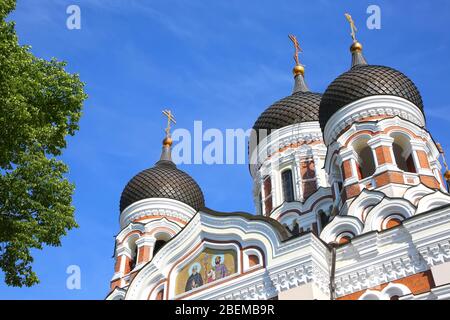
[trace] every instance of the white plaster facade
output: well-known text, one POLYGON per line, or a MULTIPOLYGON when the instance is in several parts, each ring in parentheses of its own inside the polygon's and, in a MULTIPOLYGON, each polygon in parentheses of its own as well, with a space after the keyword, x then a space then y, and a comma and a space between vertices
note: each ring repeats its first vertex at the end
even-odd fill
POLYGON ((116 266, 108 299, 177 300, 191 299, 252 300, 281 299, 318 299, 401 300, 450 299, 450 196, 441 174, 440 153, 431 135, 425 128, 425 117, 420 108, 400 96, 374 95, 347 104, 332 115, 325 126, 323 136, 319 122, 315 121, 294 124, 275 130, 261 141, 249 156, 256 214, 216 212, 205 208, 198 210, 176 200, 161 198, 144 199, 125 208, 120 215, 121 232, 116 237, 116 266), (236 257, 236 270, 222 278, 179 293, 176 289, 178 276, 205 249, 233 251, 236 257), (292 199, 288 201, 283 173, 290 169, 292 184, 292 199))

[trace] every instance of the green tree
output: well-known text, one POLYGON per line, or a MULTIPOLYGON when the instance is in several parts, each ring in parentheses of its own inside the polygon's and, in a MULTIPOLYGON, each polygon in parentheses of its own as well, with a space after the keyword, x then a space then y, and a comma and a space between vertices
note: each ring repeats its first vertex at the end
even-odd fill
POLYGON ((12 286, 32 286, 40 281, 32 268, 32 250, 42 249, 44 245, 53 246, 60 246, 62 236, 77 225, 74 218, 74 208, 72 204, 73 185, 64 177, 69 168, 58 158, 66 146, 66 135, 73 135, 77 131, 83 102, 87 97, 84 92, 84 85, 79 79, 78 75, 70 74, 65 71, 65 64, 54 59, 48 61, 35 57, 30 51, 30 47, 19 45, 14 23, 5 21, 8 14, 15 9, 16 0, 0 0, 0 190, 0 267, 5 275, 5 282, 12 286))

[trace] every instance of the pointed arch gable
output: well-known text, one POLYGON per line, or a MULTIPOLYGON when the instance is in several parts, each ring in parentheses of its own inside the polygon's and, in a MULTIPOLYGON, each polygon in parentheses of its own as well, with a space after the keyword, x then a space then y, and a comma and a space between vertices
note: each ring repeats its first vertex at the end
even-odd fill
POLYGON ((361 234, 363 230, 363 224, 358 218, 350 216, 335 216, 333 220, 328 224, 326 226, 322 231, 320 235, 320 238, 327 243, 331 243, 336 241, 340 235, 344 234, 349 237, 350 233, 353 236, 357 236, 361 234))
POLYGON ((382 231, 385 220, 390 216, 394 216, 401 221, 409 218, 416 214, 416 207, 408 201, 404 199, 395 199, 386 197, 377 205, 370 211, 366 219, 363 232, 376 231, 382 231))
POLYGON ((352 216, 358 218, 363 224, 367 216, 371 209, 382 201, 385 196, 385 194, 381 192, 375 191, 371 191, 364 188, 359 195, 353 200, 349 207, 347 211, 347 216, 352 216))
POLYGON ((418 205, 419 200, 425 196, 435 192, 436 191, 429 188, 422 184, 418 184, 420 185, 410 187, 405 193, 403 197, 405 199, 409 201, 414 205, 418 205))
POLYGON ((417 212, 417 214, 426 212, 433 209, 444 206, 446 206, 450 205, 450 195, 444 193, 440 191, 435 191, 435 192, 427 195, 420 199, 418 203, 417 212))

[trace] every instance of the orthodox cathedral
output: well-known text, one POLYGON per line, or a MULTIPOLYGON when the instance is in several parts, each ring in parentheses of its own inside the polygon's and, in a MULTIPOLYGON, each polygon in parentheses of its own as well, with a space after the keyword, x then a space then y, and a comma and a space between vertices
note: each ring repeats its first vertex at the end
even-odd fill
POLYGON ((423 103, 420 92, 411 79, 391 67, 369 64, 363 54, 363 48, 356 38, 353 20, 347 15, 352 30, 351 67, 331 83, 323 94, 310 91, 304 79, 304 68, 298 60, 299 45, 295 37, 290 35, 295 47, 294 87, 292 94, 274 103, 259 116, 253 127, 256 131, 249 144, 250 175, 253 180, 253 196, 256 214, 218 212, 207 208, 201 188, 188 174, 178 168, 171 159, 170 112, 166 112, 168 123, 161 156, 154 166, 139 173, 130 180, 124 189, 120 201, 120 230, 115 239, 115 269, 107 299, 178 300, 192 299, 259 300, 311 299, 332 300, 433 300, 450 299, 450 196, 448 189, 450 175, 442 149, 427 130, 423 103), (441 157, 446 170, 442 177, 441 157))

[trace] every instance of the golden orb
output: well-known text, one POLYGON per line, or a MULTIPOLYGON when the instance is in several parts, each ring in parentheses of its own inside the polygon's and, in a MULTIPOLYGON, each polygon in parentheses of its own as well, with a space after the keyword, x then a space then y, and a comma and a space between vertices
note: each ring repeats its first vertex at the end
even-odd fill
POLYGON ((293 69, 293 72, 294 76, 301 75, 299 74, 304 75, 304 71, 305 71, 304 67, 300 65, 296 65, 293 69))
POLYGON ((170 146, 174 143, 173 142, 172 138, 168 137, 166 137, 163 141, 163 145, 166 146, 170 146))
POLYGON ((355 42, 351 45, 350 50, 351 52, 362 51, 363 47, 362 44, 356 41, 357 42, 355 42))
POLYGON ((446 181, 450 181, 450 170, 448 170, 444 173, 444 177, 446 181))

